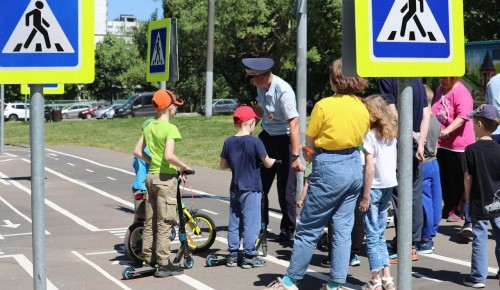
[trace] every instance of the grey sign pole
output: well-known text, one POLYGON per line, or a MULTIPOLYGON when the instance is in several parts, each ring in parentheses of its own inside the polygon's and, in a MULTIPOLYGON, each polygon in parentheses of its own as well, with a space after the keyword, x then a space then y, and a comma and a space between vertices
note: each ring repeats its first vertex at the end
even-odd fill
MULTIPOLYGON (((296 59, 297 70, 296 74, 297 78, 297 85, 296 89, 297 95, 297 105, 299 116, 299 120, 300 140, 301 144, 305 144, 305 137, 307 114, 306 108, 307 98, 307 0, 297 0, 296 7, 296 16, 298 25, 297 34, 297 61, 296 59)), ((303 188, 303 182, 304 176, 302 172, 297 172, 297 183, 296 200, 300 195, 303 188)), ((304 165, 304 160, 302 154, 298 153, 301 155, 301 161, 304 165)))
POLYGON ((412 289, 412 262, 411 258, 412 238, 412 214, 413 162, 413 139, 412 135, 413 129, 412 123, 413 117, 413 93, 410 84, 410 78, 398 78, 398 93, 400 96, 398 102, 398 150, 397 154, 398 172, 398 207, 397 230, 397 252, 398 256, 397 279, 398 288, 403 289, 412 289))
POLYGON ((211 118, 212 114, 212 109, 213 87, 213 80, 214 46, 214 29, 215 7, 215 0, 208 0, 208 26, 207 57, 206 80, 205 108, 205 119, 211 118))
POLYGON ((33 271, 34 290, 46 290, 45 251, 45 227, 44 204, 44 144, 45 140, 44 121, 44 108, 43 85, 38 84, 29 86, 31 90, 30 121, 30 141, 31 163, 31 196, 32 218, 33 271))
POLYGON ((0 136, 0 155, 2 155, 4 154, 4 150, 5 138, 4 140, 5 135, 4 113, 4 85, 0 85, 0 136))

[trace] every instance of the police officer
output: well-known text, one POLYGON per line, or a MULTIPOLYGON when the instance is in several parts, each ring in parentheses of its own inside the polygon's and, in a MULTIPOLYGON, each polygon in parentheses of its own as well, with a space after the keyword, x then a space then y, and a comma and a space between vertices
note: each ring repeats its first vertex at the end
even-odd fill
POLYGON ((277 174, 277 188, 282 218, 280 226, 280 233, 277 240, 281 243, 293 239, 296 223, 296 205, 295 201, 296 183, 296 177, 294 172, 304 171, 304 167, 299 158, 300 139, 298 114, 295 94, 291 86, 285 81, 271 72, 274 62, 271 58, 246 58, 242 61, 251 84, 257 87, 257 104, 254 109, 256 113, 262 120, 262 131, 259 135, 265 146, 269 157, 282 160, 282 166, 269 168, 261 167, 261 176, 263 188, 262 206, 263 220, 267 226, 269 219, 269 206, 268 193, 277 174))

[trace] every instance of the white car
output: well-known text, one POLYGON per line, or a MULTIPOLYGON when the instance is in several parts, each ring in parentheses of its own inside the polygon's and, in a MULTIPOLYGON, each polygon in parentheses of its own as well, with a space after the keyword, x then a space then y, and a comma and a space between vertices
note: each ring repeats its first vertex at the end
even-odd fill
POLYGON ((29 119, 30 115, 30 106, 29 104, 21 103, 7 103, 4 107, 4 118, 11 121, 16 121, 20 119, 22 120, 27 119, 29 119))
POLYGON ((122 105, 120 104, 114 104, 95 111, 91 114, 97 119, 101 119, 112 118, 114 117, 114 110, 122 105))

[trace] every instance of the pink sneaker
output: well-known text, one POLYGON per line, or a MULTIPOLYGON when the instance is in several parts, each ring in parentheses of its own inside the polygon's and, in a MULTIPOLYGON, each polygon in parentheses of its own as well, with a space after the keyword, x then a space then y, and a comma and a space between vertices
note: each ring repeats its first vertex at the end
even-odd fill
POLYGON ((461 217, 457 216, 454 211, 450 211, 449 216, 448 214, 447 222, 457 222, 462 221, 461 217))

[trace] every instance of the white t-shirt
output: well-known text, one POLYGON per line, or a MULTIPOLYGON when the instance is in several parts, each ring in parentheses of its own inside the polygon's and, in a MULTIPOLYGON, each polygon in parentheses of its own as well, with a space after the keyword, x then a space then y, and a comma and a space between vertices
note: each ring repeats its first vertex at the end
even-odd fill
POLYGON ((376 137, 375 132, 372 128, 365 136, 363 146, 364 150, 373 155, 375 170, 374 177, 371 188, 388 188, 397 186, 397 178, 396 174, 397 160, 397 155, 396 138, 389 140, 378 140, 376 137))

